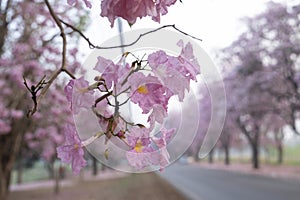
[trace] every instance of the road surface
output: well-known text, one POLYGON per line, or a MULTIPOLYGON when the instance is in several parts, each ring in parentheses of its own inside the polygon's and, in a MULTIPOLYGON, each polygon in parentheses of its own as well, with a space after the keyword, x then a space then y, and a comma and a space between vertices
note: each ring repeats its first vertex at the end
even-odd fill
POLYGON ((175 163, 167 168, 159 174, 181 191, 190 199, 199 200, 300 200, 300 180, 282 179, 256 175, 251 175, 221 170, 204 168, 194 165, 180 165, 175 163))

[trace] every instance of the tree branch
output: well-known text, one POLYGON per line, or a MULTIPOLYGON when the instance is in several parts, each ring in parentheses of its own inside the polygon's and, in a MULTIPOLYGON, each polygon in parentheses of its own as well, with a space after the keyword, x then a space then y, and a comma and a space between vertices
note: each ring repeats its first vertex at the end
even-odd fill
POLYGON ((28 112, 28 116, 32 116, 37 110, 37 107, 42 98, 43 98, 54 81, 58 76, 61 72, 65 72, 67 74, 72 78, 75 79, 75 77, 71 72, 66 69, 66 48, 67 44, 66 33, 64 32, 64 28, 62 24, 70 28, 75 32, 76 32, 83 38, 87 41, 90 48, 103 49, 123 48, 131 46, 135 44, 143 37, 147 35, 158 31, 162 29, 168 28, 172 28, 182 34, 192 38, 196 40, 202 41, 202 40, 187 33, 177 28, 174 24, 172 25, 165 25, 147 32, 143 33, 138 36, 136 40, 135 40, 130 43, 122 45, 112 46, 103 47, 95 45, 77 28, 70 24, 64 21, 57 16, 50 4, 48 0, 44 0, 47 7, 50 13, 50 14, 58 27, 60 31, 60 37, 61 35, 63 41, 62 50, 62 61, 61 66, 58 70, 54 71, 44 88, 41 90, 40 94, 37 98, 37 103, 35 103, 33 109, 32 109, 28 112))
POLYGON ((119 48, 123 48, 131 46, 135 44, 143 37, 147 35, 158 31, 162 29, 168 28, 172 28, 184 35, 185 35, 192 38, 196 40, 202 41, 202 39, 200 39, 189 34, 179 29, 174 25, 176 24, 170 25, 165 25, 147 32, 143 33, 138 36, 136 40, 135 40, 130 43, 121 45, 102 47, 103 46, 98 46, 92 43, 87 36, 84 35, 79 29, 68 23, 60 19, 59 19, 61 23, 62 23, 76 32, 85 40, 86 40, 88 44, 91 49, 110 49, 119 48))
POLYGON ((44 97, 50 87, 61 72, 64 72, 70 76, 71 78, 75 79, 75 77, 71 72, 66 69, 66 51, 67 41, 65 31, 64 33, 64 28, 58 17, 55 13, 48 0, 45 0, 45 3, 53 19, 60 30, 60 36, 61 36, 63 41, 62 50, 62 61, 61 66, 58 70, 54 71, 44 88, 41 91, 38 97, 37 96, 37 101, 34 105, 33 109, 28 112, 28 116, 32 116, 37 110, 37 107, 42 98, 44 97))

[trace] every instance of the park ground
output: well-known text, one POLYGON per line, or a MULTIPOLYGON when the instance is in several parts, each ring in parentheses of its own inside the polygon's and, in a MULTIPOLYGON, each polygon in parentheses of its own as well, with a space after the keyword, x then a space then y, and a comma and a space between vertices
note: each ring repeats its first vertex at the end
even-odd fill
MULTIPOLYGON (((38 181, 17 185, 13 185, 8 200, 63 200, 67 199, 76 200, 101 200, 105 199, 112 200, 118 199, 143 200, 153 199, 158 200, 170 199, 175 200, 188 199, 165 180, 157 175, 163 172, 140 174, 131 174, 116 172, 112 170, 109 170, 105 172, 101 172, 95 177, 91 176, 90 171, 86 171, 83 176, 74 177, 66 179, 60 182, 60 190, 59 194, 54 194, 54 181, 38 181)), ((284 178, 295 179, 300 179, 300 169, 299 165, 284 165, 264 164, 257 170, 252 169, 251 164, 247 163, 233 163, 229 166, 225 165, 221 162, 217 161, 211 164, 204 162, 191 163, 187 165, 196 165, 203 168, 219 169, 224 170, 233 171, 237 173, 242 173, 284 178)), ((175 163, 175 165, 183 165, 181 164, 175 163)))
POLYGON ((24 184, 28 186, 13 187, 8 199, 9 200, 64 200, 68 199, 73 200, 118 200, 122 199, 127 200, 163 200, 167 199, 178 200, 182 200, 186 199, 183 195, 167 182, 156 174, 155 173, 137 174, 123 174, 117 173, 114 175, 109 175, 109 177, 105 177, 106 175, 99 175, 100 178, 85 177, 81 181, 79 177, 71 182, 65 181, 61 182, 61 186, 59 194, 54 194, 54 190, 53 183, 47 186, 47 182, 40 182, 40 184, 24 184))

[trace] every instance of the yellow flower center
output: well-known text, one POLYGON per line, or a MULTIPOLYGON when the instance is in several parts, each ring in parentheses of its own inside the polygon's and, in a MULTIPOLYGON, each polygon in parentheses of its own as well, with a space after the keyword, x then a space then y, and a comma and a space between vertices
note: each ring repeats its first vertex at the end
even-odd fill
POLYGON ((141 94, 148 94, 149 92, 146 86, 145 85, 143 85, 141 86, 136 90, 141 94))
POLYGON ((89 89, 87 88, 78 88, 78 91, 81 93, 85 93, 89 91, 89 89))
POLYGON ((141 153, 142 151, 143 146, 141 141, 139 139, 136 143, 135 148, 134 146, 134 150, 138 153, 141 153))
POLYGON ((76 143, 74 146, 75 149, 78 149, 79 147, 78 143, 77 145, 76 143))

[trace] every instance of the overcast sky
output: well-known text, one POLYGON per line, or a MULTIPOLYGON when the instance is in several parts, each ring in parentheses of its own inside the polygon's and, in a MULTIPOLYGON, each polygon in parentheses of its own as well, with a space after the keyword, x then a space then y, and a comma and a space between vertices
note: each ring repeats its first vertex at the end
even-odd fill
MULTIPOLYGON (((265 9, 267 0, 182 0, 183 3, 178 2, 173 6, 169 8, 169 13, 161 18, 161 25, 172 24, 176 24, 177 27, 190 34, 198 37, 202 39, 201 46, 210 54, 215 50, 229 45, 243 30, 243 23, 239 20, 246 16, 252 16, 261 12, 265 9)), ((92 23, 90 27, 86 32, 89 38, 95 43, 99 44, 113 36, 118 34, 117 23, 115 23, 115 27, 111 30, 108 20, 99 16, 100 11, 99 6, 95 6, 98 0, 93 0, 94 5, 91 11, 92 17, 92 23)), ((124 31, 129 31, 130 29, 146 28, 156 28, 160 26, 159 24, 154 22, 148 17, 141 20, 137 20, 137 23, 130 28, 124 20, 123 25, 124 31)), ((297 0, 272 0, 276 2, 294 2, 297 0)), ((85 42, 81 43, 88 51, 88 48, 85 42)))

